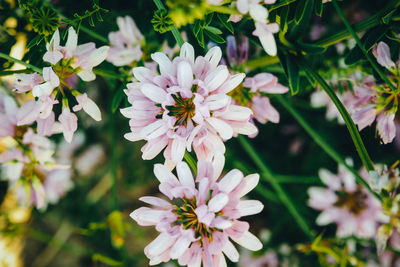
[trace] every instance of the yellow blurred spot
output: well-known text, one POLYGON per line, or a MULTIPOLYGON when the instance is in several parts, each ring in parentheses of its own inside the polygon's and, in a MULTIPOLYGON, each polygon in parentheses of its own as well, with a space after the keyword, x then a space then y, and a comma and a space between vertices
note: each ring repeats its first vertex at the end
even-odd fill
POLYGON ((18 23, 16 18, 12 17, 10 17, 4 22, 4 26, 8 28, 16 28, 18 23))
MULTIPOLYGON (((15 45, 11 48, 10 55, 10 56, 21 60, 23 57, 26 51, 26 47, 27 39, 26 35, 23 33, 18 33, 16 36, 17 41, 15 45)), ((11 70, 14 70, 25 69, 26 67, 18 63, 16 63, 12 66, 11 70)), ((4 75, 3 80, 12 84, 13 84, 14 80, 14 76, 10 75, 9 76, 5 76, 4 75)))
POLYGON ((30 210, 24 207, 16 207, 9 212, 9 218, 12 223, 23 223, 28 221, 30 217, 30 210))
POLYGON ((14 8, 15 6, 15 1, 13 0, 7 0, 5 1, 9 3, 11 8, 14 8))

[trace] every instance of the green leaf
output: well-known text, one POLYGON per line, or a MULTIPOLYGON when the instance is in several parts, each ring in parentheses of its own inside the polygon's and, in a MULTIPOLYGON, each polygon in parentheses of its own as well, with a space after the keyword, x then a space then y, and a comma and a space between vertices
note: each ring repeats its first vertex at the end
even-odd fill
POLYGON ((211 32, 207 30, 204 31, 209 38, 213 41, 217 43, 225 43, 225 40, 221 37, 218 35, 211 32))
POLYGON ((200 46, 203 48, 205 47, 204 42, 204 32, 202 28, 200 28, 198 35, 197 34, 196 38, 200 46))
POLYGON ((200 22, 201 21, 197 20, 196 21, 193 28, 193 32, 196 37, 197 37, 201 29, 200 22))
POLYGON ((312 44, 308 44, 300 42, 297 42, 297 46, 303 50, 301 51, 307 52, 305 53, 315 55, 324 53, 327 50, 325 49, 327 48, 312 44))
POLYGON ((223 34, 221 33, 223 32, 219 29, 215 27, 211 26, 205 26, 204 29, 217 35, 223 34))
POLYGON ((299 72, 299 68, 297 64, 296 64, 294 60, 292 60, 292 56, 290 55, 289 54, 286 58, 286 62, 288 74, 289 86, 291 90, 291 94, 294 95, 296 95, 299 91, 299 84, 300 79, 299 72))
POLYGON ((389 13, 382 17, 382 19, 383 23, 388 24, 392 18, 392 17, 396 11, 396 9, 393 9, 393 10, 389 12, 389 13))
POLYGON ((220 21, 228 31, 230 31, 233 35, 234 33, 234 29, 232 25, 228 20, 228 16, 225 15, 220 13, 217 13, 217 16, 220 21))
POLYGON ((92 16, 91 16, 87 19, 89 19, 89 25, 93 27, 95 26, 94 21, 92 16))
POLYGON ((283 6, 285 7, 282 7, 280 15, 280 27, 281 31, 284 30, 285 26, 287 25, 287 21, 289 13, 290 10, 288 6, 283 6))
POLYGON ((210 13, 206 15, 205 21, 204 21, 206 26, 210 24, 212 22, 213 14, 215 13, 210 13))
MULTIPOLYGON (((361 37, 361 41, 366 51, 369 51, 376 43, 380 41, 385 34, 387 32, 388 28, 387 26, 378 26, 374 28, 373 28, 366 32, 362 38, 361 37)), ((364 56, 359 46, 355 46, 346 56, 345 58, 345 62, 348 66, 349 65, 353 64, 362 59, 364 56)))
POLYGON ((32 48, 32 47, 37 45, 41 43, 40 42, 45 38, 43 36, 39 35, 36 36, 36 37, 31 40, 28 44, 26 48, 28 49, 32 48))
POLYGON ((115 113, 116 111, 119 107, 123 99, 124 95, 125 95, 123 90, 121 89, 123 88, 119 88, 114 95, 112 100, 111 109, 112 113, 115 113))
POLYGON ((101 22, 103 22, 103 19, 100 12, 96 12, 96 16, 98 21, 101 22))
POLYGON ((315 0, 314 7, 314 11, 316 15, 320 17, 322 16, 323 8, 323 0, 315 0))
POLYGON ((307 0, 299 0, 297 6, 296 5, 295 20, 296 24, 299 24, 303 18, 305 13, 307 4, 307 0))

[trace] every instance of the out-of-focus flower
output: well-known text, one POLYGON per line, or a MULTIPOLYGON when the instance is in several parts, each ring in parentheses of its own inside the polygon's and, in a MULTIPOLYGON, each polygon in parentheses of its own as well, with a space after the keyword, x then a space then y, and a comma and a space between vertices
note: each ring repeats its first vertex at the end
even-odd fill
POLYGON ((391 57, 390 50, 389 46, 385 43, 381 41, 373 49, 373 53, 377 60, 380 65, 388 69, 389 70, 393 70, 396 66, 394 62, 392 61, 391 57))
MULTIPOLYGON (((58 117, 58 121, 62 123, 64 135, 69 142, 72 140, 73 133, 76 129, 76 115, 64 112, 68 106, 68 100, 65 96, 64 90, 69 90, 79 104, 73 107, 74 112, 82 109, 97 121, 101 120, 101 114, 99 109, 95 103, 87 97, 86 93, 82 94, 71 87, 71 81, 78 76, 85 81, 93 81, 96 77, 92 69, 106 59, 110 47, 104 46, 97 49, 94 43, 89 43, 78 45, 78 37, 74 29, 71 26, 68 30, 68 39, 64 47, 60 45, 60 35, 58 30, 54 33, 50 42, 46 45, 47 51, 42 59, 52 64, 51 67, 44 67, 42 77, 38 73, 28 74, 16 74, 15 91, 19 93, 26 92, 31 90, 33 95, 36 99, 25 102, 17 112, 17 126, 30 124, 36 121, 38 125, 38 134, 45 136, 49 136, 56 132, 55 125, 55 115, 52 110, 54 105, 61 102, 57 99, 61 94, 63 98, 63 113, 58 117)), ((131 25, 124 25, 125 29, 131 25)))
POLYGON ((8 180, 10 184, 10 188, 14 190, 22 205, 26 204, 35 206, 39 209, 45 209, 48 203, 53 203, 69 189, 68 183, 69 175, 65 177, 65 172, 68 172, 69 166, 56 164, 52 156, 54 151, 54 146, 49 139, 34 133, 29 127, 22 137, 18 136, 13 137, 20 140, 17 142, 13 141, 7 150, 0 154, 0 159, 2 175, 2 179, 8 180))
POLYGON ((249 223, 239 220, 241 217, 259 213, 263 208, 262 202, 254 200, 241 200, 240 198, 248 193, 257 185, 259 178, 258 174, 254 174, 244 177, 239 170, 232 170, 218 181, 222 167, 217 164, 213 167, 212 163, 201 160, 198 164, 198 173, 195 181, 188 165, 181 161, 176 167, 178 178, 163 165, 157 163, 154 167, 154 172, 160 183, 159 190, 172 201, 172 203, 160 198, 149 196, 140 198, 140 200, 153 206, 152 208, 142 207, 132 212, 131 217, 141 226, 155 226, 160 235, 145 248, 145 254, 150 260, 150 265, 158 264, 162 262, 167 262, 171 259, 177 259, 179 264, 183 266, 200 266, 202 262, 204 266, 226 266, 224 255, 234 262, 239 261, 239 254, 230 239, 250 250, 258 250, 262 248, 262 244, 254 235, 249 232, 249 223))
POLYGON ((189 1, 185 0, 167 0, 166 3, 169 8, 169 15, 173 21, 176 27, 180 28, 180 27, 185 25, 194 23, 196 19, 203 19, 207 12, 207 5, 206 1, 202 0, 193 0, 189 1))
POLYGON ((152 159, 166 147, 163 156, 174 164, 182 160, 185 150, 191 151, 193 147, 198 159, 210 159, 217 154, 222 154, 226 151, 223 141, 230 139, 235 134, 244 134, 249 135, 254 134, 257 130, 249 121, 252 111, 248 108, 232 104, 231 98, 227 94, 241 83, 245 75, 241 74, 231 75, 226 66, 218 65, 222 54, 219 47, 212 48, 204 57, 200 56, 195 59, 193 47, 186 42, 182 47, 180 55, 172 61, 163 53, 152 54, 152 58, 158 63, 161 75, 152 70, 142 67, 134 68, 133 72, 138 82, 128 84, 127 96, 132 106, 121 110, 122 114, 130 119, 131 133, 126 134, 125 138, 131 141, 146 140, 147 144, 142 149, 144 159, 152 159))
MULTIPOLYGON (((265 1, 259 0, 238 0, 233 2, 234 4, 241 15, 234 14, 230 16, 230 21, 238 22, 242 19, 242 15, 249 14, 254 20, 256 29, 253 33, 253 35, 258 37, 266 53, 272 56, 276 56, 277 50, 276 43, 273 34, 279 32, 279 25, 276 23, 268 23, 268 10, 262 5, 267 4, 271 4, 275 3, 275 0, 269 0, 265 1)), ((224 1, 220 0, 207 0, 209 4, 214 5, 219 5, 224 4, 224 1)))
POLYGON ((338 174, 333 174, 322 168, 319 173, 320 178, 327 188, 319 187, 313 187, 309 188, 308 192, 310 196, 308 204, 313 208, 322 211, 316 221, 318 225, 326 225, 332 223, 337 223, 337 236, 344 237, 354 235, 359 237, 370 238, 374 236, 379 222, 383 222, 384 218, 380 202, 368 191, 364 187, 357 185, 354 175, 343 166, 340 165, 338 174))
POLYGON ((6 95, 1 90, 0 92, 0 137, 14 136, 16 129, 17 119, 16 115, 18 108, 17 104, 16 103, 12 97, 6 95))
POLYGON ((133 19, 129 15, 124 17, 117 17, 117 23, 120 31, 109 33, 110 47, 108 55, 106 60, 117 66, 130 65, 132 62, 140 60, 142 56, 141 43, 144 39, 143 35, 141 33, 137 27, 133 19))
POLYGON ((238 266, 241 267, 278 267, 279 265, 279 261, 277 253, 274 251, 269 251, 260 256, 254 256, 247 252, 243 252, 240 258, 240 260, 238 266))

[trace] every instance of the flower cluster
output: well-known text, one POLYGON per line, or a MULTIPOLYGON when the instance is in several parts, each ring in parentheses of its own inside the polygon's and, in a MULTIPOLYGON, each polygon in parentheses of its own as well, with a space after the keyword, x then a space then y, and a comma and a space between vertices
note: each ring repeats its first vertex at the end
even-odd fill
POLYGON ((121 110, 122 114, 130 120, 131 133, 126 134, 125 138, 131 141, 146 140, 147 144, 142 149, 144 159, 152 159, 165 148, 164 155, 165 159, 174 165, 182 160, 186 150, 190 152, 193 147, 198 159, 211 159, 217 154, 222 154, 226 151, 223 141, 230 139, 234 134, 242 134, 251 135, 257 132, 255 126, 249 122, 252 112, 249 108, 234 105, 231 98, 228 94, 240 84, 244 78, 244 74, 231 75, 226 66, 217 64, 220 62, 222 53, 219 47, 212 48, 204 57, 200 56, 195 59, 193 47, 186 42, 181 49, 180 55, 171 61, 166 55, 160 52, 152 54, 152 58, 158 63, 160 74, 150 69, 143 67, 134 68, 133 72, 137 81, 129 84, 126 93, 132 106, 121 110))
MULTIPOLYGON (((229 21, 238 22, 242 19, 243 15, 249 14, 255 23, 255 31, 252 32, 254 36, 258 37, 266 53, 272 56, 276 56, 277 50, 276 43, 273 34, 279 32, 279 25, 276 23, 268 23, 268 10, 262 4, 271 4, 275 3, 275 0, 238 0, 236 1, 232 1, 241 15, 231 15, 229 21)), ((216 5, 220 5, 225 2, 221 0, 207 0, 209 4, 216 5)))
POLYGON ((249 231, 249 223, 239 220, 241 217, 259 213, 263 208, 262 202, 254 200, 240 200, 258 184, 259 176, 254 174, 244 177, 240 171, 235 169, 229 172, 222 178, 218 179, 223 167, 220 162, 213 162, 199 161, 197 167, 197 177, 194 179, 188 165, 183 162, 178 163, 176 169, 178 178, 163 165, 157 163, 154 167, 154 172, 160 183, 159 189, 171 202, 157 197, 149 196, 140 198, 140 200, 153 206, 152 208, 142 207, 132 212, 131 216, 139 225, 148 226, 154 225, 161 234, 145 248, 145 254, 150 260, 150 266, 163 262, 167 262, 171 259, 177 259, 180 265, 200 266, 202 262, 204 266, 226 266, 224 255, 234 262, 239 261, 239 254, 230 239, 250 250, 259 250, 262 246, 261 242, 249 231))
POLYGON ((142 58, 141 44, 144 40, 144 38, 140 31, 137 27, 133 19, 129 16, 123 17, 117 17, 117 23, 120 31, 109 33, 110 47, 108 55, 107 60, 116 66, 120 66, 129 65, 134 61, 138 61, 142 58))
MULTIPOLYGON (((309 201, 309 206, 322 212, 318 217, 316 221, 318 225, 326 225, 332 223, 337 223, 337 235, 341 237, 347 237, 352 235, 360 237, 369 238, 374 237, 379 223, 385 219, 383 215, 380 202, 368 191, 363 187, 356 184, 355 176, 343 166, 340 164, 338 174, 333 174, 324 169, 320 170, 319 175, 322 181, 327 187, 310 187, 308 191, 310 196, 309 201)), ((369 175, 364 175, 366 179, 369 175)))
POLYGON ((18 111, 16 123, 19 126, 31 124, 36 121, 38 126, 38 133, 44 136, 48 136, 57 131, 55 124, 55 114, 53 111, 53 105, 60 103, 59 99, 61 99, 62 107, 62 112, 57 119, 61 124, 61 129, 67 142, 71 142, 73 135, 77 128, 77 118, 75 114, 71 112, 69 105, 69 99, 72 97, 78 103, 72 108, 75 112, 82 109, 97 121, 101 120, 101 114, 99 109, 95 103, 88 97, 86 93, 81 93, 72 87, 76 85, 76 75, 80 77, 83 81, 93 81, 96 77, 92 69, 106 59, 109 47, 105 46, 96 49, 94 43, 88 43, 77 46, 77 34, 71 26, 68 31, 68 39, 64 47, 60 45, 60 35, 58 30, 54 33, 50 42, 46 46, 47 50, 42 59, 52 65, 48 67, 44 67, 41 74, 37 73, 29 74, 15 74, 15 90, 18 94, 30 91, 35 98, 24 103, 18 111))

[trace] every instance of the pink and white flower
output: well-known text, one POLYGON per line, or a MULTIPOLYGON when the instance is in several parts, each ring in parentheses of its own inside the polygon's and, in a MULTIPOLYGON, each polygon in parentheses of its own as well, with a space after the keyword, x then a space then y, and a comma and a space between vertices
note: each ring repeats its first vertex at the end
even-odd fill
POLYGON ((117 23, 120 31, 109 33, 110 49, 108 55, 107 60, 116 66, 121 66, 128 65, 132 62, 141 60, 142 55, 141 46, 141 42, 145 39, 137 27, 133 19, 129 15, 124 17, 117 17, 117 23))
POLYGON ((70 110, 68 107, 64 107, 62 112, 60 116, 59 115, 59 120, 61 124, 63 129, 63 133, 64 137, 67 142, 71 142, 73 137, 74 132, 77 130, 77 120, 78 120, 75 114, 70 112, 70 110))
MULTIPOLYGON (((337 223, 337 235, 341 237, 347 237, 353 235, 358 237, 367 238, 374 237, 379 223, 385 221, 380 202, 372 194, 363 187, 356 184, 355 176, 343 166, 340 165, 338 174, 333 174, 327 170, 321 168, 319 175, 322 181, 327 187, 313 187, 309 188, 308 193, 310 197, 308 202, 309 206, 322 212, 318 217, 316 221, 318 225, 326 225, 332 223, 337 223)), ((363 178, 369 179, 368 176, 363 178)))
POLYGON ((279 123, 279 114, 277 110, 272 106, 269 99, 265 94, 283 94, 288 92, 288 88, 278 83, 278 78, 270 73, 260 73, 252 77, 246 78, 244 82, 244 87, 250 88, 250 94, 254 94, 251 98, 251 102, 249 106, 254 112, 254 118, 261 123, 265 124, 268 120, 274 123, 279 123))
POLYGON ((154 173, 160 182, 159 189, 172 202, 156 197, 148 196, 140 198, 140 200, 154 207, 142 207, 132 212, 131 216, 139 225, 146 226, 154 225, 161 234, 147 246, 144 251, 146 255, 150 260, 150 266, 163 262, 167 262, 172 259, 177 259, 179 264, 183 266, 210 266, 226 266, 225 255, 233 262, 239 261, 239 254, 231 240, 250 250, 258 250, 262 248, 262 244, 254 235, 249 232, 249 223, 239 220, 241 217, 259 213, 263 208, 263 204, 256 200, 241 200, 240 198, 248 193, 258 184, 259 174, 254 174, 244 177, 240 171, 235 169, 226 174, 223 178, 218 179, 222 168, 218 163, 212 163, 201 160, 198 164, 198 173, 195 181, 187 164, 181 161, 176 167, 178 178, 163 165, 157 163, 154 167, 154 173))
POLYGON ((219 47, 214 47, 204 56, 194 57, 194 48, 186 42, 182 47, 180 55, 171 61, 165 54, 159 52, 151 55, 158 64, 160 69, 160 74, 144 67, 138 67, 133 69, 134 76, 138 81, 129 84, 126 93, 132 106, 121 110, 122 115, 130 119, 131 133, 126 134, 125 138, 131 141, 146 140, 147 144, 142 149, 144 159, 152 159, 165 148, 164 157, 174 164, 181 161, 186 150, 190 152, 193 147, 198 159, 210 159, 217 154, 222 154, 226 151, 223 141, 230 139, 235 134, 243 134, 250 135, 256 133, 257 129, 249 121, 252 111, 248 108, 232 104, 232 99, 227 94, 241 83, 245 75, 241 73, 232 76, 225 65, 218 66, 222 54, 219 47))
POLYGON ((16 103, 12 97, 6 95, 1 90, 0 92, 0 137, 14 136, 16 128, 17 120, 16 114, 18 109, 18 107, 16 103))

